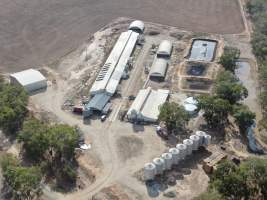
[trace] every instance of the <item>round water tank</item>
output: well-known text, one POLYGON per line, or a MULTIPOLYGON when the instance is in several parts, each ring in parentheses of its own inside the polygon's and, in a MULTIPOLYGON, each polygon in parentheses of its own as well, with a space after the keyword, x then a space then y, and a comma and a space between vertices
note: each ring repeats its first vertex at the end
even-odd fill
POLYGON ((172 164, 172 154, 170 153, 166 153, 162 154, 162 157, 165 163, 165 168, 164 166, 165 170, 170 170, 172 166, 173 162, 172 164))
POLYGON ((173 164, 178 164, 179 162, 180 157, 180 153, 178 149, 176 148, 171 148, 170 150, 169 148, 169 153, 173 154, 172 155, 172 160, 173 164))
POLYGON ((185 144, 187 146, 186 155, 188 155, 192 154, 193 146, 193 141, 190 139, 185 139, 184 141, 183 139, 183 144, 185 144))
POLYGON ((205 132, 201 131, 196 131, 196 135, 199 136, 200 140, 199 141, 199 146, 203 146, 204 144, 204 138, 206 134, 205 132))
POLYGON ((191 135, 190 138, 193 142, 193 150, 198 150, 199 144, 199 140, 200 140, 199 136, 195 135, 191 135))
POLYGON ((204 146, 206 146, 210 145, 211 141, 211 136, 209 135, 205 135, 204 140, 204 146))
POLYGON ((145 181, 149 180, 153 180, 155 176, 156 172, 156 166, 152 163, 147 163, 146 165, 145 163, 144 170, 144 177, 145 181))
POLYGON ((161 158, 157 158, 153 159, 153 162, 156 167, 156 174, 162 174, 165 166, 165 163, 163 159, 161 158))
POLYGON ((177 144, 176 147, 179 151, 180 153, 180 159, 184 159, 186 155, 187 147, 185 144, 177 144))

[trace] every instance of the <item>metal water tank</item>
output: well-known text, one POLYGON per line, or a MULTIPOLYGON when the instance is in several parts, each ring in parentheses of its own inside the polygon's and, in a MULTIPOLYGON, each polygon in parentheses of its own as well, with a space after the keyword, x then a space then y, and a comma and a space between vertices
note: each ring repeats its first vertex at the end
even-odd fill
POLYGON ((204 146, 208 147, 206 146, 210 145, 211 141, 211 136, 209 135, 205 135, 204 140, 204 146))
POLYGON ((144 167, 144 177, 145 181, 149 180, 153 180, 155 176, 156 172, 156 166, 152 163, 146 163, 144 167))
POLYGON ((199 143, 200 137, 196 135, 191 135, 190 138, 193 142, 193 148, 194 152, 196 149, 197 151, 199 147, 199 143))
POLYGON ((187 146, 186 155, 191 155, 192 154, 193 146, 193 141, 190 139, 185 139, 184 141, 183 139, 183 144, 185 144, 187 146))
POLYGON ((173 162, 172 164, 172 154, 170 153, 165 153, 161 155, 163 156, 162 157, 165 163, 165 170, 170 170, 172 166, 173 162))
POLYGON ((179 151, 180 153, 180 159, 184 159, 186 155, 187 146, 184 144, 177 144, 176 147, 179 151))
POLYGON ((178 149, 176 148, 171 148, 170 150, 169 148, 169 153, 173 154, 172 155, 172 160, 173 164, 178 164, 179 163, 180 153, 178 149))
POLYGON ((156 174, 159 175, 157 174, 162 174, 164 170, 165 164, 164 160, 161 158, 156 158, 152 160, 154 161, 153 162, 156 167, 156 174))
POLYGON ((199 146, 203 146, 204 144, 204 138, 206 134, 205 132, 201 131, 196 131, 196 135, 199 136, 200 140, 199 141, 199 146))

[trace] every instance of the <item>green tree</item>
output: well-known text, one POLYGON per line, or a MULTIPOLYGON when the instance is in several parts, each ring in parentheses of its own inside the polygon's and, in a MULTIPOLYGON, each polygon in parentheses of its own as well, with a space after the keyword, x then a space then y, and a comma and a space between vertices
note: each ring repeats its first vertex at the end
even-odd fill
POLYGON ((169 132, 171 132, 175 130, 184 130, 185 127, 189 120, 189 115, 182 106, 174 102, 166 102, 160 107, 160 111, 159 118, 158 116, 159 121, 164 122, 169 132))
POLYGON ((215 84, 221 84, 219 83, 224 82, 237 83, 239 80, 234 74, 229 71, 225 70, 221 71, 220 72, 217 76, 215 82, 215 84))
POLYGON ((267 159, 257 158, 249 158, 248 160, 241 163, 240 166, 237 166, 230 161, 225 161, 218 165, 216 170, 211 178, 210 184, 210 188, 218 191, 221 195, 227 199, 263 200, 267 198, 267 159))
POLYGON ((198 98, 198 109, 204 111, 204 113, 203 115, 207 123, 210 127, 216 128, 224 127, 225 125, 228 121, 228 115, 231 111, 232 108, 231 107, 230 103, 226 100, 213 96, 209 96, 203 95, 198 98))
POLYGON ((5 154, 1 156, 0 162, 3 173, 3 175, 5 182, 11 191, 13 199, 33 199, 41 194, 40 183, 42 178, 40 169, 37 167, 22 167, 19 162, 15 157, 10 154, 5 154))
POLYGON ((18 129, 21 125, 27 113, 27 107, 28 97, 26 93, 22 87, 13 86, 8 84, 3 84, 1 88, 0 89, 0 128, 1 128, 7 133, 13 133, 18 130, 18 129))
POLYGON ((41 191, 40 184, 42 178, 40 169, 37 167, 28 167, 14 166, 10 166, 4 171, 3 175, 5 179, 5 180, 11 188, 13 192, 12 192, 15 199, 33 199, 37 196, 39 196, 41 191))
POLYGON ((48 128, 45 124, 38 120, 33 118, 30 118, 25 121, 22 129, 17 137, 19 142, 23 143, 24 150, 28 158, 32 159, 34 161, 40 161, 45 158, 44 157, 45 154, 49 147, 49 142, 48 128))
POLYGON ((234 72, 236 68, 236 63, 237 59, 239 59, 240 54, 240 50, 236 48, 232 47, 227 47, 227 45, 224 49, 224 53, 223 54, 220 58, 219 62, 225 69, 230 71, 234 73, 234 72))
POLYGON ((225 81, 221 82, 220 82, 215 85, 215 94, 220 98, 227 100, 232 104, 236 104, 239 101, 245 99, 248 95, 248 90, 240 83, 233 83, 225 81))
POLYGON ((247 130, 254 122, 256 115, 255 113, 250 111, 248 107, 244 105, 235 105, 233 111, 233 117, 234 117, 236 122, 239 127, 241 132, 243 132, 247 130))

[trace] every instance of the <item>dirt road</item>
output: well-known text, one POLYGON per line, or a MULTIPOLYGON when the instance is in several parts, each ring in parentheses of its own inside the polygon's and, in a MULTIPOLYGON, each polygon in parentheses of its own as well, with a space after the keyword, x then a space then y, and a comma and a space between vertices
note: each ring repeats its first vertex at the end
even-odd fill
POLYGON ((122 17, 129 17, 178 27, 184 29, 199 32, 226 33, 239 33, 243 31, 244 27, 240 10, 237 0, 167 0, 163 1, 159 0, 62 0, 53 0, 49 1, 39 0, 0 0, 0 70, 7 72, 12 72, 32 67, 37 67, 54 61, 77 47, 87 39, 89 35, 95 32, 115 18, 122 17))

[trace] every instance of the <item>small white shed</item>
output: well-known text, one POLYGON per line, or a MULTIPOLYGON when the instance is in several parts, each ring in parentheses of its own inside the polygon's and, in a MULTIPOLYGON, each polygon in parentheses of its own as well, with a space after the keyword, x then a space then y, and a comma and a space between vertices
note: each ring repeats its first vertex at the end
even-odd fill
POLYGON ((167 40, 163 40, 160 44, 157 52, 157 56, 160 57, 170 57, 172 52, 172 44, 171 42, 167 40))
POLYGON ((23 87, 28 92, 32 92, 37 90, 42 89, 47 87, 47 79, 37 70, 32 69, 28 69, 20 72, 15 73, 10 75, 10 83, 15 85, 19 85, 23 87))
POLYGON ((160 80, 164 80, 166 73, 168 65, 168 63, 166 59, 162 58, 155 58, 151 67, 150 74, 151 75, 149 75, 151 79, 155 78, 160 80))
POLYGON ((135 21, 134 21, 129 25, 128 30, 131 30, 137 32, 141 34, 144 32, 145 26, 143 21, 137 20, 135 21))

